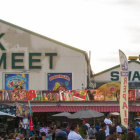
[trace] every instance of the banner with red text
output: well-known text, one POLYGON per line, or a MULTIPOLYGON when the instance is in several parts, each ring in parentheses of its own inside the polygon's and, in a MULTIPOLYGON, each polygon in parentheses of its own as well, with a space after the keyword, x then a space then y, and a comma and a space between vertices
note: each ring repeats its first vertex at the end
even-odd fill
POLYGON ((126 57, 124 53, 120 50, 119 50, 120 66, 121 81, 120 96, 120 110, 121 124, 127 128, 128 128, 128 62, 126 57))

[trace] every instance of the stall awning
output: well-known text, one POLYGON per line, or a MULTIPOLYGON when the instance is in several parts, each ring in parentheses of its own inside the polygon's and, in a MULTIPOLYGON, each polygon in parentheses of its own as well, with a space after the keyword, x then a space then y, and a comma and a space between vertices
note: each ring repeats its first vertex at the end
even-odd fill
MULTIPOLYGON (((65 112, 63 111, 72 112, 76 112, 78 111, 86 108, 100 112, 119 112, 119 106, 32 106, 32 112, 65 112)), ((140 106, 129 106, 129 111, 132 112, 140 112, 140 106)))

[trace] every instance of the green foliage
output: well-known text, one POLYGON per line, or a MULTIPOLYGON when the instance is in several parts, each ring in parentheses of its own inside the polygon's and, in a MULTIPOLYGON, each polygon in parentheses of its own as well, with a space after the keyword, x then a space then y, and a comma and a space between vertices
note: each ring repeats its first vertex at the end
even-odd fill
POLYGON ((126 140, 127 138, 127 134, 126 133, 122 135, 122 140, 126 140))
POLYGON ((83 131, 82 127, 79 127, 79 132, 83 139, 84 138, 87 136, 84 134, 84 129, 83 131))

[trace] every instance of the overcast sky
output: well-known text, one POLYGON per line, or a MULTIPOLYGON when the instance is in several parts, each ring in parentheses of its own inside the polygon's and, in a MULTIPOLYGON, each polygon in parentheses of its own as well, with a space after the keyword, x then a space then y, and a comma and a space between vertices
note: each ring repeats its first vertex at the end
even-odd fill
POLYGON ((53 39, 80 49, 87 51, 88 54, 91 50, 91 64, 93 72, 97 73, 117 65, 119 64, 119 49, 123 51, 127 56, 138 56, 140 53, 140 0, 4 0, 1 1, 0 16, 1 19, 11 23, 22 27, 46 36, 53 39))

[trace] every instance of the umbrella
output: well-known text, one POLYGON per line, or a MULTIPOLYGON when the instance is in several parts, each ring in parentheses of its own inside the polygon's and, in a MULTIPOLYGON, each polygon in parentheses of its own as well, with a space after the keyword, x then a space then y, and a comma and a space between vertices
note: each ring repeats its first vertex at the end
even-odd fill
POLYGON ((136 120, 140 120, 140 116, 139 116, 134 119, 136 120))
POLYGON ((109 114, 116 116, 119 116, 121 114, 118 112, 113 112, 109 114))
POLYGON ((86 109, 79 111, 75 113, 68 117, 71 119, 77 119, 75 118, 84 119, 88 118, 86 119, 91 118, 95 118, 104 116, 104 114, 93 110, 86 109))
POLYGON ((17 117, 14 115, 12 115, 8 113, 2 112, 0 110, 0 116, 6 116, 17 117))
POLYGON ((67 112, 61 112, 63 113, 59 113, 51 116, 63 117, 67 117, 71 116, 71 113, 67 112))

